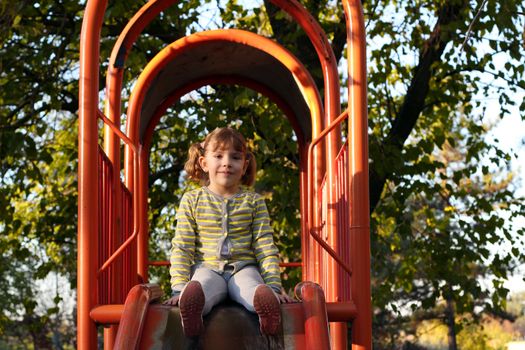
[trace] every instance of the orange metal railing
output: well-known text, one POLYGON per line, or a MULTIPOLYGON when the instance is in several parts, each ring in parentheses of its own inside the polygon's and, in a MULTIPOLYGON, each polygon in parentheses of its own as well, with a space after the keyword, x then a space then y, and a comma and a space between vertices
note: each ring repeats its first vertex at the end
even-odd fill
MULTIPOLYGON (((313 277, 326 290, 327 300, 354 306, 349 288, 352 272, 349 256, 349 246, 343 244, 349 240, 348 231, 343 229, 344 222, 348 217, 348 205, 344 203, 348 198, 348 193, 337 191, 347 189, 349 169, 346 165, 345 158, 347 143, 331 160, 331 152, 327 152, 327 170, 325 178, 316 193, 314 186, 313 173, 313 152, 322 140, 328 140, 330 133, 336 130, 339 135, 340 124, 348 117, 349 113, 347 109, 338 117, 313 140, 308 149, 308 197, 307 238, 303 244, 309 246, 309 255, 304 259, 315 260, 317 267, 316 273, 313 277), (320 203, 318 207, 314 210, 314 203, 320 203)), ((341 322, 332 323, 330 333, 333 340, 333 349, 340 350, 346 349, 348 344, 348 330, 347 323, 356 316, 352 311, 353 307, 345 308, 341 322)))
MULTIPOLYGON (((123 251, 122 256, 117 263, 122 264, 121 285, 118 291, 119 295, 118 298, 118 302, 123 303, 130 289, 138 282, 135 273, 133 273, 135 267, 137 263, 137 253, 136 244, 123 251)), ((121 220, 121 236, 119 244, 126 241, 132 235, 133 231, 132 225, 133 221, 132 194, 131 194, 124 184, 120 183, 121 193, 121 204, 120 208, 121 212, 120 216, 121 220)))
MULTIPOLYGON (((113 189, 113 171, 112 166, 104 152, 99 147, 98 168, 98 186, 100 203, 99 210, 99 217, 98 260, 100 266, 111 253, 112 241, 114 235, 111 231, 111 224, 112 217, 110 209, 113 204, 112 187, 113 189)), ((115 272, 115 268, 110 268, 99 275, 98 282, 98 302, 102 304, 108 304, 112 302, 109 292, 112 276, 115 272)))
POLYGON ((321 132, 317 138, 312 141, 309 147, 308 152, 308 215, 307 219, 308 223, 308 231, 310 235, 323 249, 332 258, 333 258, 348 275, 352 275, 352 269, 326 241, 321 235, 323 222, 323 218, 321 212, 315 213, 313 203, 321 198, 315 198, 313 174, 314 173, 313 164, 313 156, 315 147, 333 130, 340 125, 340 123, 348 117, 348 110, 346 110, 325 129, 321 132), (320 227, 315 227, 312 223, 317 222, 321 223, 320 227))
MULTIPOLYGON (((349 247, 350 228, 349 211, 348 185, 349 183, 349 166, 348 162, 349 160, 348 143, 345 143, 342 148, 336 159, 337 170, 336 168, 335 206, 338 213, 337 219, 337 225, 339 232, 337 236, 338 246, 343 247, 349 247)), ((346 273, 346 271, 340 269, 340 270, 336 272, 341 285, 350 286, 350 274, 346 273)), ((343 300, 351 300, 351 288, 343 288, 340 292, 343 300)), ((350 262, 350 249, 342 249, 340 255, 343 261, 350 262)))
MULTIPOLYGON (((328 206, 330 205, 337 213, 337 235, 336 239, 337 246, 344 247, 349 247, 349 224, 348 175, 348 145, 346 142, 342 147, 334 162, 336 166, 334 173, 335 178, 334 185, 334 192, 335 203, 329 203, 328 196, 329 189, 327 185, 326 176, 321 185, 317 197, 318 203, 321 203, 318 214, 320 217, 319 222, 324 223, 328 221, 328 206)), ((331 259, 345 262, 336 273, 338 282, 343 285, 349 285, 352 269, 345 263, 350 261, 349 249, 343 249, 338 253, 333 250, 327 250, 324 246, 318 245, 316 254, 320 257, 319 263, 322 268, 322 272, 319 283, 325 291, 334 289, 329 284, 333 280, 329 277, 328 266, 331 259)), ((322 239, 325 244, 330 246, 330 236, 328 230, 326 230, 326 225, 322 224, 318 230, 318 234, 314 238, 322 239)), ((338 295, 344 300, 350 300, 351 296, 350 290, 348 288, 338 292, 338 295)))
MULTIPOLYGON (((113 189, 114 185, 113 176, 113 167, 107 156, 102 149, 99 149, 99 198, 101 199, 99 209, 98 266, 103 266, 109 258, 114 253, 115 249, 130 237, 133 231, 132 223, 133 217, 131 194, 121 182, 119 187, 121 204, 120 207, 122 220, 118 232, 113 232, 113 213, 111 209, 115 202, 113 189)), ((132 288, 136 281, 131 272, 133 267, 136 263, 136 246, 130 246, 123 251, 121 256, 114 260, 113 264, 107 266, 99 272, 98 281, 98 300, 99 304, 111 304, 124 302, 128 290, 132 288), (121 282, 116 286, 114 281, 121 278, 121 282)))
MULTIPOLYGON (((98 282, 99 304, 123 303, 129 290, 137 283, 136 272, 137 253, 136 240, 139 224, 136 201, 138 196, 134 196, 121 181, 118 185, 119 197, 121 202, 119 207, 120 211, 119 216, 121 220, 118 232, 114 232, 112 223, 114 213, 111 209, 115 202, 113 189, 114 185, 113 166, 104 151, 99 148, 99 197, 101 201, 99 208, 99 237, 98 262, 100 267, 98 271, 98 282), (115 284, 115 280, 119 280, 118 289, 115 284)), ((128 137, 113 124, 102 112, 98 110, 98 117, 122 140, 129 146, 135 156, 135 169, 138 173, 138 151, 128 137)))

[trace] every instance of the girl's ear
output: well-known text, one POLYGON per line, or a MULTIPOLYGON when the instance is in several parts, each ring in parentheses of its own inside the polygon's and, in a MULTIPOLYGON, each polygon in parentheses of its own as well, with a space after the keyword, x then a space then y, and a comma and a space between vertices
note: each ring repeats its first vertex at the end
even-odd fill
POLYGON ((198 159, 198 160, 199 165, 206 174, 208 171, 205 157, 204 156, 200 156, 198 159))

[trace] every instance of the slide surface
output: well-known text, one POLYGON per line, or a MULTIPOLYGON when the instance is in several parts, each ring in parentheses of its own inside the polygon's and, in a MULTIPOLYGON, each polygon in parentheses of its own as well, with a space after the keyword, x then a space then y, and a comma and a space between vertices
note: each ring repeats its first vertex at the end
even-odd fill
POLYGON ((185 337, 182 330, 179 308, 152 302, 159 299, 158 287, 150 285, 137 285, 129 292, 120 320, 119 327, 115 342, 114 349, 118 350, 141 349, 184 350, 194 349, 205 350, 256 350, 260 349, 271 350, 277 349, 302 350, 326 350, 330 348, 328 332, 328 325, 324 295, 320 287, 314 283, 306 282, 301 289, 302 302, 281 305, 281 332, 275 336, 261 335, 259 328, 258 316, 254 313, 249 312, 243 307, 233 302, 226 302, 215 307, 204 319, 205 330, 201 336, 193 338, 185 337))
POLYGON ((286 305, 282 306, 282 333, 277 336, 265 336, 260 333, 257 315, 247 311, 241 306, 236 305, 232 302, 222 304, 214 308, 210 314, 204 319, 205 331, 200 337, 193 339, 187 338, 183 335, 178 308, 155 304, 150 305, 139 344, 139 349, 200 349, 226 350, 291 349, 304 349, 304 319, 301 303, 286 305))

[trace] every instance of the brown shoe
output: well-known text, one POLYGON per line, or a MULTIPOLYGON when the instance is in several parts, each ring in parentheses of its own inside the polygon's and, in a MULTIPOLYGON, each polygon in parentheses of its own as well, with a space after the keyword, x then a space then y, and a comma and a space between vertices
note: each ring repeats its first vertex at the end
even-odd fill
POLYGON ((181 295, 179 303, 180 312, 184 334, 188 337, 194 337, 200 335, 204 329, 202 314, 205 302, 205 297, 201 285, 198 281, 190 281, 184 289, 181 295))
POLYGON ((254 297, 254 307, 259 317, 260 328, 261 334, 271 335, 275 335, 280 331, 281 316, 280 303, 277 297, 269 286, 261 284, 262 285, 257 286, 254 297))

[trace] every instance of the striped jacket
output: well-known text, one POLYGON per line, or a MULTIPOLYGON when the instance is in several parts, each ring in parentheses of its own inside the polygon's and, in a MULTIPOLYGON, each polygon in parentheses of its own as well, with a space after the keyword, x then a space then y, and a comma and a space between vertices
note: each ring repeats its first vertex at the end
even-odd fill
POLYGON ((182 198, 176 215, 177 222, 175 235, 172 241, 172 247, 170 259, 171 265, 170 271, 172 291, 179 292, 189 280, 191 266, 205 266, 219 273, 223 273, 225 265, 230 265, 234 268, 233 273, 248 265, 258 265, 262 278, 266 284, 279 293, 281 289, 278 250, 273 241, 273 230, 270 225, 270 219, 264 199, 258 193, 242 190, 231 198, 224 198, 211 192, 205 186, 185 193, 182 198))

